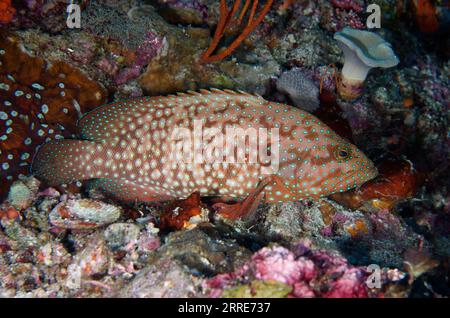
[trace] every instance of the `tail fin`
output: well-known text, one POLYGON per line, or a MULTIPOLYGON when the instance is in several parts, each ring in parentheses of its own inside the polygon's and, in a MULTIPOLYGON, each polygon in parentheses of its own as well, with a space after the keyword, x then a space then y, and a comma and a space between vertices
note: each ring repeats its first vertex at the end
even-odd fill
POLYGON ((41 146, 38 150, 34 158, 32 165, 32 173, 39 179, 50 185, 56 185, 66 183, 70 183, 79 180, 85 180, 92 177, 90 169, 91 157, 95 152, 97 143, 90 141, 65 139, 61 140, 52 141, 41 146))

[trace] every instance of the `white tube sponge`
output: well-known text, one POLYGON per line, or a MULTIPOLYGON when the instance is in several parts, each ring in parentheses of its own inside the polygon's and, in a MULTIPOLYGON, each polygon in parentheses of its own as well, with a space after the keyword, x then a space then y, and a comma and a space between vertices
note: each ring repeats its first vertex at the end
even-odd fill
POLYGON ((395 54, 390 44, 378 35, 372 32, 354 29, 347 27, 341 31, 334 34, 334 38, 338 43, 344 53, 344 66, 341 73, 341 80, 345 83, 351 83, 351 85, 346 85, 347 89, 358 88, 353 86, 362 86, 370 69, 376 67, 389 68, 395 66, 399 63, 399 59, 395 54))

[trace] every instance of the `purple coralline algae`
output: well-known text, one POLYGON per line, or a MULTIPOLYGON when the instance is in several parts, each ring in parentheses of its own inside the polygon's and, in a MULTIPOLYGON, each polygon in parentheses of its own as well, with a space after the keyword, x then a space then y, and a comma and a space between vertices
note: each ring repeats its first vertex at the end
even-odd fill
POLYGON ((143 41, 136 50, 135 55, 136 56, 134 62, 130 65, 119 71, 114 77, 114 82, 118 85, 124 84, 140 76, 143 69, 148 63, 160 53, 163 48, 165 42, 167 46, 167 44, 165 39, 158 36, 152 32, 148 32, 145 37, 143 41))
MULTIPOLYGON (((352 266, 342 257, 318 250, 314 250, 301 243, 290 250, 280 246, 261 249, 253 255, 251 260, 242 267, 231 273, 217 275, 205 282, 205 287, 212 297, 220 297, 224 291, 238 284, 250 284, 253 280, 276 281, 291 286, 292 290, 288 297, 323 297, 328 298, 347 297, 382 297, 380 290, 371 290, 369 282, 370 274, 366 268, 352 266)), ((387 283, 386 278, 383 283, 387 283)))
POLYGON ((336 32, 341 30, 345 27, 350 27, 356 29, 363 29, 365 26, 364 19, 363 14, 364 16, 364 8, 360 1, 348 0, 334 0, 328 5, 323 5, 321 12, 321 25, 329 31, 336 32))
MULTIPOLYGON (((67 16, 66 12, 68 4, 66 0, 26 0, 22 1, 15 1, 14 4, 16 11, 15 17, 12 23, 16 26, 23 28, 28 28, 39 27, 50 33, 57 33, 66 29, 66 22, 67 16)), ((84 8, 88 2, 87 0, 82 0, 78 2, 81 8, 84 8)))
POLYGON ((358 13, 362 12, 363 10, 363 5, 362 1, 356 0, 358 1, 352 0, 331 0, 332 5, 335 7, 345 10, 352 10, 358 13))

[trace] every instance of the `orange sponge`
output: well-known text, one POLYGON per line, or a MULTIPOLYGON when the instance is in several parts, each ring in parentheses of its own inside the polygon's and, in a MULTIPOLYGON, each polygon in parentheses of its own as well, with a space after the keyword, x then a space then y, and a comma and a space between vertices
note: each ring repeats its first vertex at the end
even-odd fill
POLYGON ((4 24, 8 23, 12 20, 13 16, 16 11, 14 7, 12 7, 11 2, 11 0, 0 0, 0 23, 4 23, 4 24))

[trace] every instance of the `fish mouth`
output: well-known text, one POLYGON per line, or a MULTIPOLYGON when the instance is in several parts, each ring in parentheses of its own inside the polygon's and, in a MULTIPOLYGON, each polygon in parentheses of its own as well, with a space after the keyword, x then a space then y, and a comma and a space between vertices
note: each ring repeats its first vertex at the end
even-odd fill
MULTIPOLYGON (((370 181, 377 177, 379 173, 377 169, 373 164, 368 174, 364 179, 364 181, 357 182, 357 188, 358 188, 370 181)), ((360 170, 359 172, 364 174, 364 175, 368 172, 364 172, 363 170, 360 170)), ((354 173, 356 174, 358 171, 354 173)))

